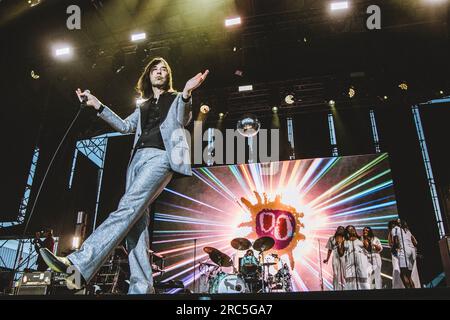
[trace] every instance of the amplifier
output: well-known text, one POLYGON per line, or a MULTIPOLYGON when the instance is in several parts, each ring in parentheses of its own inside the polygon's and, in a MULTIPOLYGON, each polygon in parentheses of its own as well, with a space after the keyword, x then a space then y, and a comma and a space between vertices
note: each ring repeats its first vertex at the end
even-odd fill
POLYGON ((52 274, 49 270, 44 272, 40 272, 24 273, 20 281, 21 286, 35 286, 50 285, 51 283, 52 278, 52 274))
POLYGON ((46 285, 30 285, 32 286, 25 285, 21 285, 17 288, 16 295, 45 295, 47 294, 48 286, 46 285))
POLYGON ((19 282, 16 293, 18 295, 44 295, 48 294, 48 289, 51 284, 52 274, 49 270, 44 272, 36 272, 24 273, 22 277, 19 282))

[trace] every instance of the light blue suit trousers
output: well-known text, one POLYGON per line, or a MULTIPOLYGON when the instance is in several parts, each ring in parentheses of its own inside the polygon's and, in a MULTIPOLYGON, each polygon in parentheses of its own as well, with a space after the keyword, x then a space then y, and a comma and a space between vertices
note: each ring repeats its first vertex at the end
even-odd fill
POLYGON ((110 256, 115 248, 126 238, 127 249, 129 254, 130 280, 129 294, 145 294, 154 292, 152 273, 149 257, 149 236, 148 232, 149 220, 149 205, 155 200, 172 178, 173 172, 171 168, 167 151, 154 148, 144 148, 137 150, 127 170, 126 183, 126 191, 119 203, 117 210, 111 213, 107 219, 86 239, 79 251, 73 253, 67 257, 80 272, 84 279, 89 282, 95 274, 110 256))

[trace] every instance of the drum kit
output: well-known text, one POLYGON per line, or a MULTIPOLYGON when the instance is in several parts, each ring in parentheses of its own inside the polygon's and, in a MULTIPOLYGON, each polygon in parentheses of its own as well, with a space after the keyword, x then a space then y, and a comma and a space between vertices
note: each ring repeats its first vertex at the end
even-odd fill
POLYGON ((262 237, 252 242, 245 238, 236 238, 231 241, 231 245, 236 251, 232 258, 214 247, 204 247, 203 251, 208 254, 209 258, 207 262, 200 263, 200 273, 201 271, 199 292, 215 294, 218 293, 241 293, 280 292, 287 292, 292 290, 291 279, 291 275, 289 267, 285 264, 278 270, 273 271, 271 267, 276 267, 280 265, 280 259, 276 253, 265 254, 275 245, 274 239, 270 237, 262 237), (230 268, 231 266, 233 271, 230 273, 223 272, 223 268, 230 268), (236 259, 241 251, 247 251, 243 257, 236 259), (253 256, 253 250, 258 252, 258 259, 253 256))

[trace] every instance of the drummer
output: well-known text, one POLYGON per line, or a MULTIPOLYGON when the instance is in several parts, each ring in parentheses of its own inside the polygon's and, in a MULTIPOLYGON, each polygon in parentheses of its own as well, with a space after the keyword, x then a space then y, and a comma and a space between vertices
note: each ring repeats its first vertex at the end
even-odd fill
POLYGON ((257 266, 259 265, 259 263, 257 259, 254 255, 254 254, 253 250, 249 249, 250 250, 247 250, 245 255, 242 258, 240 264, 241 268, 245 273, 245 270, 247 267, 252 265, 257 266))

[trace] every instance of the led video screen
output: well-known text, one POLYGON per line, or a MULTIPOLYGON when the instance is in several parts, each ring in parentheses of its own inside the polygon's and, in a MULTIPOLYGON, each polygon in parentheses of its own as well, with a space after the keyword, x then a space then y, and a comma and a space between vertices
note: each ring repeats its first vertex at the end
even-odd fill
MULTIPOLYGON (((231 165, 195 168, 192 177, 174 178, 155 203, 152 242, 152 249, 166 256, 166 269, 163 277, 164 281, 179 280, 196 292, 210 292, 217 273, 211 274, 215 264, 204 248, 212 248, 232 260, 232 266, 219 268, 223 275, 232 277, 239 273, 240 261, 247 250, 237 250, 230 244, 233 239, 244 238, 254 245, 256 240, 263 237, 273 238, 272 247, 260 256, 261 250, 254 250, 255 255, 264 265, 261 270, 271 282, 283 266, 288 266, 291 283, 291 291, 306 291, 333 290, 333 274, 331 261, 327 264, 321 263, 327 256, 326 244, 338 226, 354 225, 360 236, 364 227, 369 226, 384 246, 387 246, 388 222, 398 217, 392 177, 387 153, 365 155, 284 161, 275 163, 231 165), (194 258, 197 266, 194 272, 194 258), (194 273, 196 281, 193 288, 194 273)), ((388 282, 392 269, 389 249, 382 250, 383 262, 381 270, 384 282, 388 282)), ((178 289, 169 291, 175 293, 178 289)))

